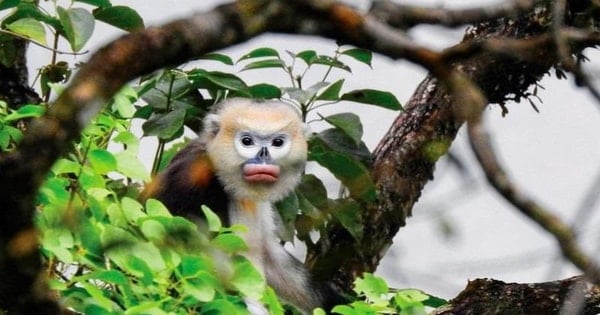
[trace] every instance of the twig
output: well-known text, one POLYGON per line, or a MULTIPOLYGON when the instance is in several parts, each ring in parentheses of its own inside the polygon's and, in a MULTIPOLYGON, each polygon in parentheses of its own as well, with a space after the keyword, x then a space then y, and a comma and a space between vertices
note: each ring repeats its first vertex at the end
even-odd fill
POLYGON ((521 191, 512 181, 505 172, 497 158, 481 117, 468 122, 468 128, 469 138, 471 146, 491 186, 518 210, 537 224, 553 236, 557 241, 564 256, 577 267, 584 272, 585 276, 592 282, 597 284, 600 283, 600 267, 588 256, 584 252, 577 243, 573 232, 568 225, 564 223, 556 216, 521 191))

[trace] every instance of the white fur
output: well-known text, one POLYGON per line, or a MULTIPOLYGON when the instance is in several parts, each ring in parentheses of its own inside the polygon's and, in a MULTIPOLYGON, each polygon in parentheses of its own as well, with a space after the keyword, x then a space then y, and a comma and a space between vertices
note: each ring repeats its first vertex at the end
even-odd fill
MULTIPOLYGON (((276 228, 271 204, 267 202, 260 202, 257 206, 256 212, 252 213, 238 208, 238 203, 232 203, 229 212, 231 223, 244 225, 249 229, 242 236, 249 247, 247 257, 265 276, 269 285, 273 287, 280 297, 287 302, 295 305, 305 312, 309 313, 312 309, 320 306, 320 300, 318 295, 312 291, 308 278, 307 272, 278 242, 275 234, 276 228)), ((262 314, 258 312, 252 314, 262 314)))

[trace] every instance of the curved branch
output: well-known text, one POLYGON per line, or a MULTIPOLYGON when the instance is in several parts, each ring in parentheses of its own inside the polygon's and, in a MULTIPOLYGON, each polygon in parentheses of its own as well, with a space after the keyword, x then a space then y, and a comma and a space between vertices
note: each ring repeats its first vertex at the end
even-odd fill
POLYGON ((510 179, 497 159, 488 134, 481 118, 469 122, 468 129, 470 143, 479 163, 482 168, 489 183, 495 188, 497 192, 513 205, 516 209, 536 223, 555 238, 564 256, 582 271, 591 282, 600 283, 600 266, 579 247, 574 233, 567 224, 563 223, 559 218, 523 193, 510 179))

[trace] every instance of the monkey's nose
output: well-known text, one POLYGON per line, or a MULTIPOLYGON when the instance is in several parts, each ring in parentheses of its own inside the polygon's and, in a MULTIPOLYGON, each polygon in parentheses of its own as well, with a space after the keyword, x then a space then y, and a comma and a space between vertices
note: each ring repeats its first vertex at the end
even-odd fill
POLYGON ((262 147, 259 152, 258 151, 257 157, 260 161, 265 162, 270 160, 270 155, 268 150, 267 147, 262 147))

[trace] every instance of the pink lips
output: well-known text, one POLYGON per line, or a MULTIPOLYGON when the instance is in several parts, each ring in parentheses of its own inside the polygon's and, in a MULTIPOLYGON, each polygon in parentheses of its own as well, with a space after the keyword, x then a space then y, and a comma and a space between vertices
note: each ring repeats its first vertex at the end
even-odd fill
POLYGON ((280 171, 279 167, 275 165, 261 164, 247 164, 243 166, 243 174, 244 178, 247 182, 256 183, 272 183, 277 181, 279 176, 280 171))

